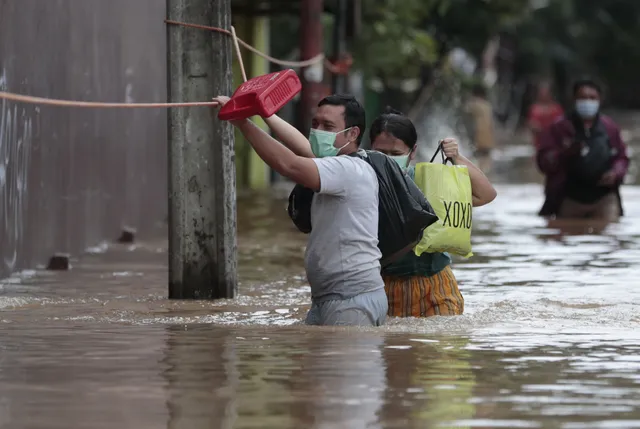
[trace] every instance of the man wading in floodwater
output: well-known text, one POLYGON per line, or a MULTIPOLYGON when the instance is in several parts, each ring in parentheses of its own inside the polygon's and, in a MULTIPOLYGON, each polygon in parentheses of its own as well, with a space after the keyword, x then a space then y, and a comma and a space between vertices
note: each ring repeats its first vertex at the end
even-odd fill
POLYGON ((574 109, 569 115, 550 126, 541 136, 537 154, 538 167, 546 176, 545 194, 547 198, 540 212, 541 216, 551 216, 555 215, 559 218, 592 218, 613 221, 623 214, 619 189, 627 172, 629 161, 625 144, 622 140, 619 128, 612 119, 600 113, 601 88, 596 82, 589 80, 582 80, 575 83, 573 90, 574 100, 574 109))
MULTIPOLYGON (((326 325, 379 326, 385 322, 388 305, 380 270, 381 253, 378 247, 378 180, 374 169, 363 159, 347 155, 357 152, 366 127, 364 108, 352 96, 332 95, 321 100, 313 119, 309 141, 294 127, 275 115, 264 120, 284 146, 249 120, 233 121, 264 162, 280 174, 299 184, 315 191, 311 208, 312 229, 305 254, 305 267, 312 294, 312 305, 306 320, 307 325, 326 325)), ((228 97, 219 96, 213 100, 223 105, 228 101, 228 97)))

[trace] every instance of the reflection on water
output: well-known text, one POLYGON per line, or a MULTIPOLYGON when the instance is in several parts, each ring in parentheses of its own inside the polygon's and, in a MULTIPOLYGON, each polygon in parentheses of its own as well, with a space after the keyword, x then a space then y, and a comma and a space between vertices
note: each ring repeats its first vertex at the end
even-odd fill
POLYGON ((500 186, 497 202, 474 213, 474 258, 455 261, 454 270, 464 293, 466 314, 457 318, 393 319, 382 329, 307 327, 301 324, 311 298, 302 267, 305 236, 296 232, 286 217, 284 201, 259 196, 243 203, 239 223, 240 298, 232 301, 206 302, 171 302, 166 300, 166 241, 148 241, 132 247, 97 247, 74 263, 69 273, 23 272, 0 285, 0 427, 5 428, 382 428, 477 428, 481 427, 536 428, 640 428, 640 340, 636 267, 640 261, 640 188, 628 187, 624 189, 626 217, 616 224, 549 222, 534 215, 543 200, 539 185, 500 186))

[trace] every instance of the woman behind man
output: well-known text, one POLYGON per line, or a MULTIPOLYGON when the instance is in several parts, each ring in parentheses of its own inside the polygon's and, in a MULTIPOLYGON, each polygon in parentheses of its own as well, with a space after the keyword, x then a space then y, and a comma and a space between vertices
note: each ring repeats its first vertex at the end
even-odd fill
MULTIPOLYGON (((459 290, 457 281, 450 267, 451 259, 447 253, 424 253, 419 257, 410 251, 406 256, 387 267, 382 272, 389 304, 388 316, 401 317, 426 317, 438 315, 461 315, 464 310, 464 300, 459 290)), ((417 145, 417 132, 411 120, 399 112, 388 109, 388 113, 384 113, 373 121, 370 130, 370 138, 372 149, 386 154, 391 157, 414 179, 416 171, 410 165, 415 158, 417 145)), ((459 153, 457 140, 448 138, 443 141, 443 150, 446 157, 451 158, 454 164, 468 166, 471 182, 473 203, 474 207, 485 205, 496 198, 496 191, 481 170, 459 153)))

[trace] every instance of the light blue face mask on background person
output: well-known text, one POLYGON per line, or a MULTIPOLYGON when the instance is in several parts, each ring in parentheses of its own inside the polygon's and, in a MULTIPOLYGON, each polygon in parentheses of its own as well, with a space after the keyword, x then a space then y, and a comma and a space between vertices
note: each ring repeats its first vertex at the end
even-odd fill
POLYGON ((349 141, 339 149, 334 146, 338 134, 340 134, 350 130, 353 127, 351 127, 337 133, 315 129, 310 129, 309 140, 312 151, 317 158, 329 157, 330 156, 335 156, 350 143, 349 141))
POLYGON ((599 110, 600 104, 598 100, 586 99, 580 99, 575 101, 575 108, 578 115, 584 119, 590 119, 595 117, 599 110))

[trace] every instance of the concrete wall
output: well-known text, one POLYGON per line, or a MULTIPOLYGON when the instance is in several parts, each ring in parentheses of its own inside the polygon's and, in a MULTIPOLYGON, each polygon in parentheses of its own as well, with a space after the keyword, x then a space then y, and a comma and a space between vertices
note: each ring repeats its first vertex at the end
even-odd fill
MULTIPOLYGON (((143 110, 137 109, 116 110, 43 107, 0 101, 0 279, 18 270, 44 263, 54 251, 76 253, 103 240, 116 238, 124 224, 136 227, 143 233, 167 215, 166 176, 166 109, 143 110)), ((0 0, 0 90, 44 97, 99 101, 166 102, 166 63, 165 2, 160 0, 0 0)))

